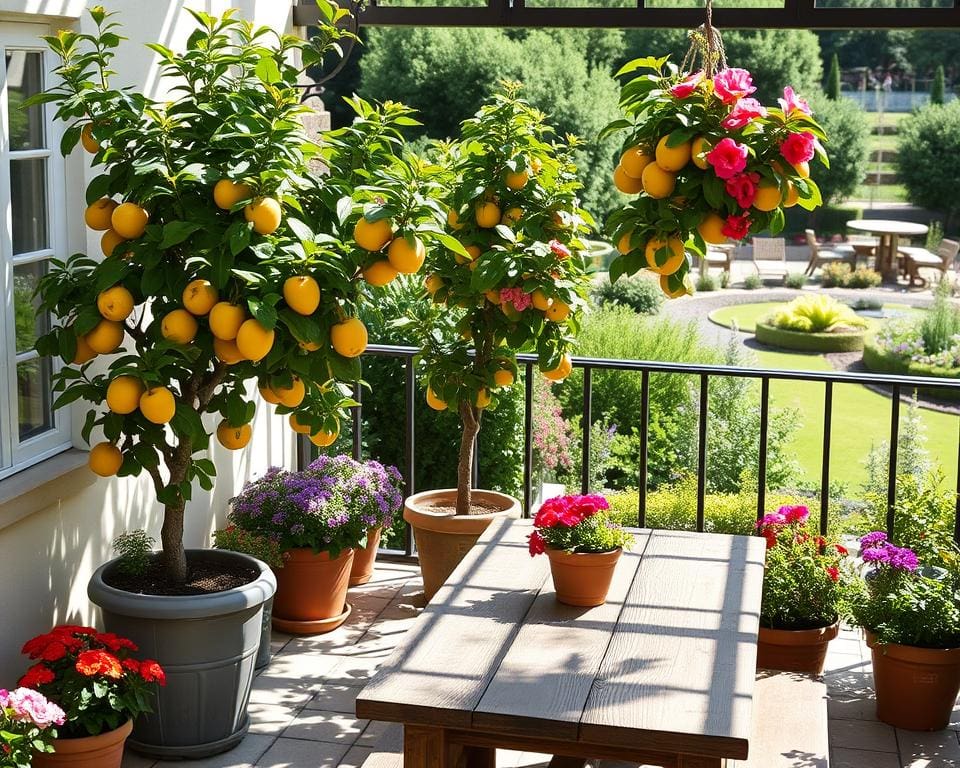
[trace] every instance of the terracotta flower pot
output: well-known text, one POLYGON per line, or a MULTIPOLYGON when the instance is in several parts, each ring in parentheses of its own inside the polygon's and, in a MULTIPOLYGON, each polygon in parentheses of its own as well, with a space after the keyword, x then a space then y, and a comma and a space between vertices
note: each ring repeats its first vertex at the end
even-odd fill
POLYGON ((932 731, 947 728, 960 688, 960 648, 938 649, 879 643, 871 632, 867 632, 867 643, 872 652, 873 671, 876 694, 878 719, 890 725, 910 730, 932 731))
POLYGON ((469 550, 493 520, 503 517, 519 517, 523 508, 519 501, 505 494, 492 491, 473 490, 472 497, 474 503, 497 507, 498 511, 484 514, 470 515, 456 515, 451 510, 455 507, 457 494, 456 488, 422 492, 405 499, 404 518, 412 527, 420 563, 426 599, 430 600, 447 579, 469 550))
POLYGON ((350 614, 351 607, 345 602, 354 555, 353 549, 344 549, 335 559, 327 552, 315 553, 309 548, 297 548, 284 553, 284 567, 276 569, 277 589, 273 606, 273 626, 282 631, 295 634, 313 634, 331 631, 341 625, 350 614))
POLYGON ((132 730, 133 722, 129 720, 116 729, 94 736, 71 738, 59 738, 52 741, 55 753, 36 753, 32 759, 33 768, 120 768, 123 759, 124 745, 132 730))
POLYGON ((797 672, 819 676, 823 671, 829 641, 835 638, 840 630, 838 621, 828 626, 804 630, 772 629, 760 626, 757 650, 757 668, 762 669, 797 672))
POLYGON ((616 565, 622 553, 621 549, 600 553, 573 553, 547 548, 546 552, 550 561, 551 571, 557 600, 562 603, 574 606, 599 606, 605 602, 616 565))
POLYGON ((368 529, 366 546, 360 549, 355 549, 353 562, 349 582, 350 587, 367 583, 372 577, 375 561, 381 538, 382 526, 377 527, 368 529))

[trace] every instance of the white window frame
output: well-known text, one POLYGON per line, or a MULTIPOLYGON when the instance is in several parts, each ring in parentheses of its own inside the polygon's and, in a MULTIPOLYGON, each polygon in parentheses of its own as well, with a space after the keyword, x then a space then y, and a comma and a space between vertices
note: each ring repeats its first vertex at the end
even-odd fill
MULTIPOLYGON (((8 49, 42 53, 44 63, 44 87, 48 87, 54 78, 52 56, 39 37, 50 32, 48 25, 0 21, 0 480, 72 447, 70 408, 54 410, 52 418, 53 428, 21 442, 19 438, 17 363, 27 361, 37 356, 35 352, 17 354, 14 321, 14 266, 55 258, 64 259, 67 254, 66 193, 66 164, 59 151, 62 129, 53 118, 54 107, 44 104, 45 149, 12 151, 8 143, 9 124, 5 54, 8 49), (10 160, 15 159, 46 159, 46 192, 49 247, 44 250, 13 256, 10 160)), ((60 360, 53 360, 53 373, 62 367, 60 360)))

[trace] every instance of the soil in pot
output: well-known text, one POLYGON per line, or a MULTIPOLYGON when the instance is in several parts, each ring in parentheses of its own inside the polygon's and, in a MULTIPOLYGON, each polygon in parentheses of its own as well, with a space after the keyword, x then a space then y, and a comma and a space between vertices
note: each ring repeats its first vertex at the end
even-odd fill
POLYGON ((114 588, 135 594, 177 596, 212 594, 240 587, 253 582, 259 575, 259 571, 245 563, 220 562, 214 563, 204 561, 190 562, 187 581, 183 583, 176 583, 169 580, 166 569, 160 559, 155 557, 151 560, 144 574, 128 574, 115 569, 103 575, 105 583, 114 588))
POLYGON ((829 642, 837 636, 839 629, 839 622, 835 622, 827 627, 793 630, 760 627, 757 648, 757 668, 762 669, 797 672, 814 675, 822 675, 829 642))
POLYGON ((369 582, 372 577, 377 553, 381 539, 382 527, 378 527, 367 530, 367 542, 364 548, 354 550, 354 557, 350 575, 349 586, 357 586, 369 582))
POLYGON ((599 553, 574 553, 547 548, 546 552, 549 558, 552 576, 557 600, 567 605, 587 607, 599 606, 605 602, 617 563, 622 553, 621 549, 599 553))
POLYGON ((313 634, 330 631, 341 625, 350 614, 350 609, 346 602, 346 598, 355 550, 345 549, 333 559, 328 552, 315 553, 309 548, 298 548, 284 553, 284 567, 276 569, 277 589, 273 606, 273 624, 278 630, 298 634, 313 634))
POLYGON ((132 730, 132 721, 128 721, 118 728, 98 735, 76 738, 55 739, 53 743, 55 753, 36 753, 32 759, 32 768, 120 768, 123 759, 124 745, 132 730))

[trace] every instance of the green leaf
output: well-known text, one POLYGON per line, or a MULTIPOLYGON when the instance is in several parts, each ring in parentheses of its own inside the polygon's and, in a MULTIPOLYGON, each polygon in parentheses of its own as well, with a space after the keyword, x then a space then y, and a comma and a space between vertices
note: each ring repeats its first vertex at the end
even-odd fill
POLYGON ((192 222, 180 221, 173 221, 164 225, 162 237, 159 248, 163 250, 182 243, 189 238, 191 234, 202 228, 201 225, 192 222))
POLYGON ((80 124, 75 124, 66 130, 61 138, 60 147, 61 154, 66 157, 73 151, 80 139, 82 128, 80 124))
POLYGON ((652 69, 660 73, 663 66, 669 58, 668 56, 660 58, 649 56, 648 57, 638 58, 626 63, 613 76, 618 77, 640 69, 652 69))
POLYGON ((247 222, 237 221, 227 231, 227 235, 231 254, 235 257, 242 251, 249 246, 252 230, 252 224, 247 222))
POLYGON ((279 67, 275 59, 269 56, 263 56, 257 64, 255 68, 255 73, 262 82, 271 85, 278 83, 282 80, 279 67))
POLYGON ((111 176, 106 174, 101 174, 93 179, 88 185, 86 191, 86 201, 87 205, 91 205, 98 200, 108 195, 111 180, 111 176))
POLYGON ((274 329, 277 323, 278 316, 275 308, 255 296, 247 299, 247 304, 253 317, 268 330, 274 329))

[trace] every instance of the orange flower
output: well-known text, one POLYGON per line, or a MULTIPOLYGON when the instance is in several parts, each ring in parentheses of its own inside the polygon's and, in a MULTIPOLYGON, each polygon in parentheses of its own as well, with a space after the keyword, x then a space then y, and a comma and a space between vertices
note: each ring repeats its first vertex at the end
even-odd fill
POLYGON ((86 676, 101 675, 115 679, 123 677, 123 670, 118 659, 108 652, 100 650, 89 650, 79 654, 75 667, 77 671, 86 676))

